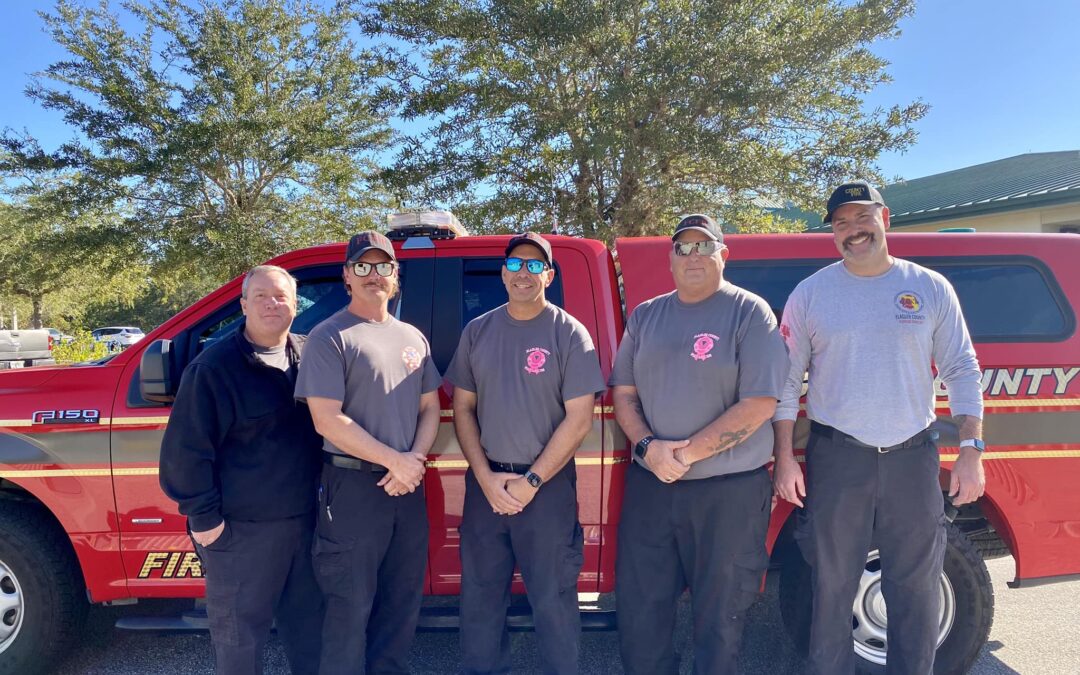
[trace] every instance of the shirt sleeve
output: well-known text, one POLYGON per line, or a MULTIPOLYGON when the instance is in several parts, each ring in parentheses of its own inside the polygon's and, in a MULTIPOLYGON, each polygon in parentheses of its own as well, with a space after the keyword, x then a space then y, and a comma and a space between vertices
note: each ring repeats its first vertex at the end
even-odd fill
POLYGON ((599 358, 592 340, 585 327, 577 322, 573 322, 569 343, 569 353, 566 361, 561 392, 562 400, 567 401, 589 394, 598 394, 606 389, 599 363, 599 358))
POLYGON ((344 402, 346 387, 345 381, 346 375, 344 354, 339 343, 323 332, 315 331, 309 337, 305 346, 299 368, 294 394, 297 399, 302 400, 312 397, 324 398, 344 402))
POLYGON ((625 328, 623 336, 618 348, 610 377, 608 382, 609 386, 636 386, 634 375, 634 361, 636 354, 636 334, 639 322, 636 318, 640 315, 635 311, 630 317, 625 328))
POLYGON ((462 332, 458 346, 445 373, 445 379, 455 387, 459 387, 467 391, 476 392, 477 388, 471 365, 471 352, 473 325, 471 321, 462 332))
POLYGON ((772 311, 763 300, 757 300, 748 319, 748 328, 743 334, 739 343, 739 399, 766 397, 779 400, 785 388, 785 383, 790 371, 788 355, 772 311))
POLYGON ((971 339, 965 323, 959 301, 951 284, 943 279, 940 286, 937 321, 933 333, 933 356, 940 378, 947 388, 951 411, 954 416, 963 415, 983 418, 983 404, 981 384, 981 371, 971 339))
POLYGON ((437 390, 441 384, 441 378, 432 358, 430 345, 424 337, 424 343, 426 351, 423 361, 422 394, 437 390))
POLYGON ((805 284, 799 284, 789 297, 783 311, 779 332, 787 349, 789 366, 784 385, 773 420, 796 420, 799 412, 799 402, 802 395, 804 380, 810 360, 812 345, 806 322, 807 306, 807 293, 805 284))
POLYGON ((162 441, 159 470, 159 482, 166 495, 178 504, 179 512, 187 517, 192 531, 201 532, 212 529, 224 521, 221 512, 221 496, 215 476, 215 464, 235 415, 226 386, 216 378, 212 367, 196 363, 188 367, 184 372, 162 441))

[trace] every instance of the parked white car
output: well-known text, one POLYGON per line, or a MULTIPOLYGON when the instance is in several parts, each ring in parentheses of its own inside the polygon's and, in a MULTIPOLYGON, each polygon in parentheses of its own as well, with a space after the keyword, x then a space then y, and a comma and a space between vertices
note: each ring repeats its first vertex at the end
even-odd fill
POLYGON ((95 328, 91 333, 94 340, 98 342, 105 342, 108 346, 110 350, 120 350, 125 349, 141 340, 145 335, 139 327, 122 326, 95 328))

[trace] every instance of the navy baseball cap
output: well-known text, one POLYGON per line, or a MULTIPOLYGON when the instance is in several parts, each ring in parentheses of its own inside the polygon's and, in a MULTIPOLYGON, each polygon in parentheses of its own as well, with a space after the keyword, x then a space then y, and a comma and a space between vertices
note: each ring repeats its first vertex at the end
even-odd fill
POLYGON ((385 252, 392 260, 396 260, 396 256, 391 241, 384 235, 376 231, 365 231, 353 236, 348 243, 345 262, 347 264, 353 263, 369 250, 374 249, 385 252))
POLYGON ((672 241, 676 240, 679 234, 687 230, 693 230, 698 231, 708 236, 712 239, 719 242, 723 242, 723 234, 721 230, 710 216, 702 214, 692 214, 683 217, 678 223, 672 236, 672 241))
POLYGON ((866 204, 877 204, 885 206, 885 202, 878 190, 865 181, 855 181, 838 186, 832 193, 827 204, 827 212, 823 220, 826 224, 831 222, 833 214, 837 208, 847 203, 866 204))
POLYGON ((543 253, 545 260, 549 267, 553 267, 553 257, 550 245, 543 237, 534 232, 527 232, 513 236, 510 240, 505 250, 504 256, 509 257, 513 249, 518 246, 524 244, 528 244, 537 248, 543 253))

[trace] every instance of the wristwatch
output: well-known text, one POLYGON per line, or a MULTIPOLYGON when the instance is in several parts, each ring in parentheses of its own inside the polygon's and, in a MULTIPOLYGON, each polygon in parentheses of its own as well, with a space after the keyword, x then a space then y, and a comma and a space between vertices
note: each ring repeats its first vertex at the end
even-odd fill
POLYGON ((974 447, 979 453, 985 452, 986 446, 983 440, 979 439, 966 439, 959 442, 959 447, 974 447))
POLYGON ((537 474, 530 470, 523 475, 531 487, 539 489, 543 483, 543 479, 537 474))
POLYGON ((634 449, 634 454, 640 459, 644 460, 646 456, 649 444, 656 438, 652 434, 641 439, 636 445, 634 449))

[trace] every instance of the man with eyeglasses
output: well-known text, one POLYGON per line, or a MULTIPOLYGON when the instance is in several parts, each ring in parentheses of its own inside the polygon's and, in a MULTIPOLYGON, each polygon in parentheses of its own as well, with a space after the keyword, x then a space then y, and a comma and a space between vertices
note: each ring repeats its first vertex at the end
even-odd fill
POLYGON ((583 536, 577 517, 575 451, 592 428, 594 396, 605 389, 597 355, 588 332, 579 321, 546 300, 545 291, 555 277, 550 243, 533 232, 511 238, 501 274, 509 302, 469 322, 445 376, 455 386, 453 402, 457 439, 469 464, 460 536, 462 579, 460 638, 464 673, 510 673, 511 668, 506 616, 515 564, 521 569, 532 610, 544 673, 578 673, 580 618, 577 599, 577 579, 583 560, 583 536))
POLYGON ((419 615, 427 557, 428 526, 422 481, 427 455, 435 440, 440 417, 439 374, 432 361, 428 342, 420 331, 389 314, 389 302, 399 289, 398 264, 391 242, 379 232, 367 231, 351 237, 342 276, 350 295, 350 304, 312 329, 294 395, 307 401, 317 430, 324 437, 323 468, 318 494, 318 516, 313 552, 315 571, 327 603, 320 673, 408 673, 408 656, 419 615))
POLYGON ((262 674, 264 649, 275 621, 293 674, 316 673, 319 659, 322 600, 312 567, 310 552, 314 522, 312 494, 318 479, 320 442, 307 407, 294 402, 293 389, 306 338, 289 332, 296 313, 296 280, 282 267, 263 265, 250 269, 243 278, 240 305, 244 317, 235 330, 206 348, 185 368, 161 446, 159 484, 185 517, 206 579, 206 607, 217 672, 240 675, 262 674))
POLYGON ((789 366, 774 314, 763 299, 723 279, 724 263, 729 254, 721 232, 711 217, 697 214, 684 217, 676 227, 669 259, 676 290, 641 303, 630 315, 611 375, 617 420, 633 446, 633 462, 627 473, 618 537, 616 590, 622 663, 627 674, 678 672, 673 639, 677 600, 688 586, 692 599, 694 672, 735 673, 746 610, 751 606, 768 561, 765 543, 773 496, 767 466, 773 451, 771 420, 789 366))

